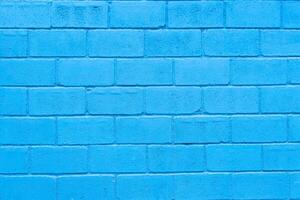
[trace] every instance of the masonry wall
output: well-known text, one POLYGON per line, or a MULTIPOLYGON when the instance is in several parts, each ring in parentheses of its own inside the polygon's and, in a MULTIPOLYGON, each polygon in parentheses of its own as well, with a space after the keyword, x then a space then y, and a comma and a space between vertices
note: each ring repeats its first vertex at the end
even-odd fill
POLYGON ((0 200, 105 200, 149 200, 262 199, 267 200, 300 199, 300 79, 300 1, 258 0, 138 1, 12 1, 0 1, 0 200))

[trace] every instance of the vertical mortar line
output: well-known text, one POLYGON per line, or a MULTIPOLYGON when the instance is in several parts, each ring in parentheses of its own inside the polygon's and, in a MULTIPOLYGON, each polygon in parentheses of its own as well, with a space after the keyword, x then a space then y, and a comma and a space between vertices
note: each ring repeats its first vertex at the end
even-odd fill
POLYGON ((261 98, 262 100, 261 95, 262 90, 261 92, 261 87, 256 87, 258 91, 258 114, 262 114, 262 108, 261 110, 262 105, 261 107, 262 102, 260 101, 262 101, 261 98))
POLYGON ((233 127, 232 129, 233 125, 232 127, 233 116, 229 116, 229 120, 228 118, 229 122, 229 143, 231 143, 232 145, 233 141, 233 127))
POLYGON ((55 58, 57 59, 54 59, 54 71, 55 69, 54 73, 54 77, 55 75, 54 80, 55 81, 54 84, 56 86, 60 85, 59 84, 58 73, 58 66, 59 58, 55 58))
POLYGON ((289 60, 287 59, 283 61, 286 63, 284 63, 286 67, 287 72, 286 75, 286 84, 290 85, 291 83, 291 75, 290 71, 292 71, 290 69, 289 60))
POLYGON ((28 155, 26 156, 28 156, 27 160, 28 164, 28 169, 27 167, 28 172, 27 172, 30 176, 31 174, 31 167, 32 169, 31 164, 32 166, 31 161, 32 161, 31 157, 31 153, 32 147, 30 146, 28 146, 28 155))
POLYGON ((232 58, 229 58, 228 63, 229 61, 229 75, 228 79, 229 77, 228 85, 231 86, 232 86, 233 75, 232 62, 232 58))
POLYGON ((87 98, 88 94, 88 88, 86 87, 84 87, 84 96, 85 110, 85 114, 86 116, 89 115, 88 108, 88 96, 87 98))
POLYGON ((208 171, 207 160, 207 144, 205 144, 204 143, 203 148, 204 156, 203 154, 204 163, 204 172, 207 172, 208 171))
POLYGON ((147 57, 146 52, 146 31, 147 30, 143 29, 143 58, 147 57))
POLYGON ((27 87, 26 88, 26 115, 28 118, 29 114, 29 89, 31 88, 27 87))
POLYGON ((110 29, 111 27, 110 22, 111 24, 110 20, 111 21, 110 17, 111 18, 110 14, 111 16, 111 4, 112 4, 111 0, 108 0, 107 3, 107 28, 110 29))
POLYGON ((117 137, 116 122, 116 116, 113 116, 113 144, 117 144, 117 137))
POLYGON ((176 83, 175 76, 175 60, 173 59, 171 59, 172 74, 172 85, 174 86, 176 85, 175 81, 176 83))
POLYGON ((227 24, 226 20, 227 10, 227 3, 223 1, 223 27, 226 28, 227 24))
POLYGON ((175 119, 173 118, 175 118, 173 114, 171 117, 171 141, 168 142, 174 145, 175 143, 176 138, 175 129, 175 119))
POLYGON ((168 16, 169 18, 168 11, 168 0, 166 0, 165 5, 165 26, 166 30, 169 26, 168 23, 169 25, 169 20, 168 16))
POLYGON ((258 31, 258 57, 262 57, 263 56, 262 51, 262 46, 261 48, 262 44, 261 46, 262 31, 261 33, 262 30, 261 29, 257 29, 258 31))
POLYGON ((88 40, 88 36, 89 30, 85 30, 85 57, 89 57, 89 53, 88 40))
POLYGON ((201 56, 199 57, 205 57, 204 44, 204 40, 203 42, 204 38, 204 35, 205 29, 200 29, 200 34, 201 34, 200 36, 201 40, 200 41, 201 45, 200 43, 201 49, 201 56))
POLYGON ((291 138, 290 137, 290 119, 291 115, 288 114, 286 117, 286 128, 287 126, 286 135, 287 133, 286 139, 287 144, 289 142, 291 138))
POLYGON ((114 197, 115 199, 119 199, 117 195, 117 178, 118 178, 117 174, 114 174, 113 177, 114 186, 113 184, 114 188, 113 186, 114 193, 114 197))
POLYGON ((55 196, 56 200, 58 200, 58 178, 59 178, 56 174, 55 179, 55 196))
POLYGON ((147 143, 145 148, 146 154, 146 174, 148 174, 150 170, 149 169, 149 147, 147 143))
POLYGON ((264 144, 262 144, 261 147, 261 156, 260 154, 261 158, 261 163, 262 161, 261 165, 262 163, 262 169, 261 170, 263 173, 264 169, 264 164, 265 166, 264 161, 264 144))
POLYGON ((283 13, 282 15, 283 11, 283 5, 282 0, 279 1, 280 7, 280 11, 279 9, 280 17, 280 27, 278 28, 282 29, 283 27, 283 13))
POLYGON ((29 30, 26 30, 26 57, 30 57, 30 42, 29 39, 30 41, 29 34, 29 30))
POLYGON ((58 145, 58 118, 56 115, 55 120, 55 145, 58 145))
POLYGON ((91 152, 90 147, 92 145, 89 144, 86 146, 87 150, 87 165, 86 163, 87 170, 87 174, 90 174, 91 173, 90 166, 90 150, 91 152))

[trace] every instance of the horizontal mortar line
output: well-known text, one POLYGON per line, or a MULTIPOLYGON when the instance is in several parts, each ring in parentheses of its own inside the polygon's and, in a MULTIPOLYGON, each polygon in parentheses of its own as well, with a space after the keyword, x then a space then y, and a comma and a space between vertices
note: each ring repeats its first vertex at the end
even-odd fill
POLYGON ((268 27, 255 26, 251 27, 243 26, 197 26, 186 27, 188 26, 182 27, 172 27, 168 26, 168 27, 163 26, 151 27, 141 27, 143 26, 137 27, 123 27, 119 26, 111 27, 106 26, 96 27, 82 27, 78 26, 78 27, 73 26, 65 27, 50 26, 46 27, 33 27, 35 26, 29 27, 18 27, 10 26, 12 27, 6 26, 8 27, 0 27, 0 31, 3 30, 22 30, 26 31, 26 30, 30 31, 43 30, 66 30, 83 31, 104 30, 123 30, 121 31, 128 30, 130 31, 135 30, 143 31, 162 30, 177 30, 175 31, 182 30, 235 30, 288 30, 286 31, 291 30, 291 31, 296 30, 296 31, 300 30, 300 27, 268 27))
POLYGON ((148 117, 146 116, 152 117, 156 117, 154 116, 160 117, 164 117, 162 116, 169 117, 185 117, 189 116, 194 117, 192 116, 211 117, 222 117, 229 116, 227 117, 242 116, 295 116, 300 115, 300 112, 279 113, 258 113, 260 112, 254 113, 204 113, 198 112, 200 113, 196 113, 182 114, 184 113, 178 114, 170 114, 166 113, 162 114, 114 114, 89 114, 91 113, 85 114, 87 113, 72 115, 63 114, 59 115, 55 114, 51 115, 31 115, 33 114, 25 115, 27 114, 21 115, 0 115, 0 118, 12 118, 16 117, 23 118, 34 118, 55 117, 59 117, 57 118, 64 117, 94 117, 92 116, 104 117, 148 117))
POLYGON ((222 171, 224 172, 217 171, 213 172, 209 171, 190 171, 164 172, 112 172, 93 172, 71 173, 66 172, 62 173, 11 173, 0 173, 0 176, 52 176, 56 177, 67 176, 80 176, 85 175, 89 176, 94 175, 122 175, 140 175, 144 176, 153 175, 215 175, 213 174, 220 175, 224 175, 245 174, 275 174, 286 174, 291 175, 295 172, 299 172, 299 170, 291 170, 287 171, 283 170, 277 171, 256 171, 250 170, 248 171, 222 171))
POLYGON ((284 141, 276 142, 273 141, 269 142, 223 142, 201 143, 113 143, 91 144, 93 143, 87 144, 18 144, 0 144, 0 148, 3 147, 7 148, 28 147, 40 147, 47 148, 64 147, 66 148, 71 147, 80 147, 85 148, 89 147, 106 146, 124 147, 137 146, 143 147, 148 146, 148 147, 157 146, 202 146, 200 147, 207 146, 213 146, 217 145, 222 146, 239 145, 252 146, 262 146, 283 145, 300 145, 299 141, 284 141))
POLYGON ((180 55, 172 56, 168 55, 150 56, 149 55, 143 56, 90 56, 84 56, 86 55, 78 56, 14 56, 16 57, 11 56, 5 57, 7 56, 0 57, 0 60, 8 60, 15 59, 13 60, 21 59, 25 60, 26 59, 54 59, 52 60, 59 59, 190 59, 188 58, 193 59, 197 58, 201 59, 205 58, 226 59, 238 59, 236 58, 253 59, 255 58, 260 59, 266 59, 264 58, 271 59, 299 59, 300 57, 300 52, 299 55, 273 55, 275 56, 263 55, 263 56, 256 54, 258 55, 223 55, 225 56, 219 55, 207 55, 185 56, 178 56, 180 55))

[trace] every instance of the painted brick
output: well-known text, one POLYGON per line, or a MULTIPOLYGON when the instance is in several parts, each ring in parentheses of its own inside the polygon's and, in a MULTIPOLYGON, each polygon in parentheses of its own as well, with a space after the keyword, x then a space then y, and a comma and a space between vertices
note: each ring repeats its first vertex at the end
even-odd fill
POLYGON ((55 144, 55 122, 54 118, 38 118, 16 117, 11 117, 9 118, 0 118, 0 144, 20 145, 29 144, 55 144))
POLYGON ((6 60, 8 59, 0 60, 0 85, 7 86, 49 86, 54 85, 55 81, 55 64, 54 60, 30 59, 14 59, 6 60))
POLYGON ((118 175, 117 178, 116 188, 117 198, 121 200, 131 200, 142 199, 146 200, 155 199, 172 199, 173 195, 172 194, 172 177, 167 175, 118 175))
POLYGON ((9 2, 9 1, 7 2, 1 2, 0 11, 0 27, 14 27, 15 25, 15 4, 13 2, 9 2))
POLYGON ((289 117, 289 141, 299 142, 300 140, 300 116, 293 116, 289 117))
POLYGON ((174 188, 175 198, 173 198, 177 200, 196 199, 232 199, 231 188, 230 184, 231 182, 231 176, 228 174, 182 174, 174 176, 174 188))
POLYGON ((118 143, 150 143, 148 144, 155 143, 170 143, 172 134, 172 122, 170 117, 164 117, 152 116, 150 117, 118 117, 116 120, 116 139, 118 143))
POLYGON ((300 183, 300 174, 298 173, 293 173, 292 175, 291 173, 290 180, 290 198, 292 199, 296 199, 300 198, 300 189, 299 191, 300 183))
POLYGON ((296 59, 292 59, 287 61, 289 69, 289 73, 288 74, 290 83, 297 84, 299 84, 300 82, 300 60, 296 59))
POLYGON ((157 56, 161 57, 166 56, 199 56, 202 54, 201 41, 201 31, 197 30, 169 30, 165 31, 159 30, 153 31, 145 31, 145 55, 152 57, 153 56, 157 56))
POLYGON ((48 147, 32 147, 31 152, 31 172, 39 174, 61 174, 76 173, 80 173, 87 172, 87 147, 66 147, 50 146, 48 147))
POLYGON ((221 30, 217 29, 215 30, 205 30, 203 33, 203 47, 205 55, 214 56, 254 56, 259 54, 259 32, 256 30, 221 30))
POLYGON ((176 59, 174 63, 175 77, 175 81, 176 85, 223 85, 229 83, 229 60, 225 59, 176 59))
POLYGON ((113 176, 105 175, 107 176, 89 175, 85 175, 83 176, 63 176, 58 178, 57 181, 57 190, 58 194, 57 198, 58 200, 73 199, 97 199, 101 196, 101 199, 114 199, 114 190, 113 186, 114 182, 113 180, 113 176))
POLYGON ((184 2, 177 1, 168 3, 168 26, 174 28, 190 28, 213 27, 223 27, 223 2, 206 1, 208 2, 194 2, 190 1, 184 2))
POLYGON ((50 27, 50 13, 51 3, 49 2, 40 2, 36 1, 38 2, 16 2, 15 7, 15 16, 14 21, 15 19, 15 26, 19 28, 19 27, 34 28, 46 28, 50 27))
POLYGON ((165 25, 165 3, 160 1, 154 2, 141 2, 136 1, 130 2, 121 2, 115 1, 117 2, 112 2, 110 10, 110 23, 111 27, 121 27, 132 28, 161 27, 165 25))
POLYGON ((88 92, 87 97, 87 108, 89 113, 96 114, 138 114, 142 113, 143 109, 143 97, 142 90, 133 88, 97 88, 88 92))
POLYGON ((197 145, 192 146, 180 145, 173 146, 169 145, 159 145, 155 146, 148 146, 148 154, 149 170, 152 172, 184 172, 203 171, 205 167, 204 160, 204 147, 197 145))
POLYGON ((35 89, 29 89, 29 113, 33 115, 66 115, 83 114, 85 111, 85 90, 81 88, 39 88, 35 89))
POLYGON ((210 171, 257 171, 262 169, 261 151, 261 147, 257 145, 221 145, 210 145, 206 147, 207 169, 210 171))
POLYGON ((89 153, 90 165, 89 167, 91 172, 146 172, 146 146, 129 146, 91 146, 89 153))
POLYGON ((114 132, 113 117, 75 117, 77 118, 71 117, 66 117, 62 118, 58 118, 57 125, 58 144, 93 144, 112 143, 114 140, 114 132))
MULTIPOLYGON (((0 169, 0 173, 27 173, 28 171, 28 148, 26 147, 0 147, 0 164, 1 162, 0 169)), ((0 190, 1 192, 1 188, 0 190)), ((1 198, 1 194, 0 196, 1 198)))
POLYGON ((280 1, 263 1, 259 2, 249 1, 230 1, 226 3, 226 23, 227 27, 264 27, 262 28, 269 27, 280 27, 280 1))
POLYGON ((299 11, 300 7, 300 3, 296 1, 284 1, 286 2, 282 2, 282 23, 283 27, 288 28, 299 28, 300 26, 300 15, 299 11))
POLYGON ((263 147, 264 171, 265 170, 273 171, 280 170, 285 170, 285 171, 289 170, 293 171, 294 170, 299 170, 300 168, 300 162, 298 158, 298 156, 300 152, 300 145, 296 144, 287 144, 285 145, 267 145, 263 147))
POLYGON ((167 59, 127 59, 125 60, 118 60, 116 67, 116 83, 119 85, 172 85, 172 61, 167 59))
POLYGON ((78 30, 74 31, 68 30, 38 30, 34 31, 29 31, 29 45, 30 47, 29 52, 30 56, 37 57, 45 56, 49 57, 60 56, 64 57, 79 56, 85 56, 86 52, 86 46, 85 39, 86 41, 85 35, 86 35, 85 31, 78 30))
POLYGON ((265 85, 286 84, 287 82, 287 75, 288 71, 287 64, 285 60, 271 59, 251 59, 247 60, 243 59, 235 59, 230 62, 231 70, 231 75, 232 73, 231 80, 232 84, 237 85, 265 85))
POLYGON ((249 143, 254 142, 283 142, 287 140, 287 118, 282 116, 240 116, 232 118, 232 142, 245 142, 249 143))
POLYGON ((287 174, 281 173, 242 173, 238 174, 232 174, 233 198, 236 199, 281 199, 288 198, 289 194, 289 183, 287 174))
POLYGON ((54 200, 56 199, 55 194, 55 178, 48 176, 0 176, 0 199, 15 200, 27 199, 34 200, 40 200, 41 196, 45 200, 54 200))
POLYGON ((153 114, 183 114, 196 113, 201 110, 201 100, 202 92, 200 88, 192 87, 182 87, 178 88, 170 87, 154 87, 152 88, 147 88, 145 91, 146 113, 153 114))
POLYGON ((114 67, 113 60, 95 59, 66 59, 58 61, 57 68, 58 84, 66 86, 91 86, 112 85, 114 82, 114 67))
POLYGON ((108 8, 107 3, 103 2, 78 2, 72 1, 74 2, 53 2, 52 15, 52 27, 78 27, 85 28, 89 27, 92 28, 107 27, 107 18, 108 8))
POLYGON ((0 115, 24 115, 26 114, 27 94, 26 95, 27 92, 25 88, 6 88, 2 87, 1 89, 0 87, 0 115))
POLYGON ((214 117, 192 116, 185 116, 183 117, 177 117, 174 119, 175 139, 175 143, 211 143, 228 142, 230 138, 230 125, 229 118, 225 117, 214 117))
POLYGON ((143 47, 144 39, 142 31, 130 30, 98 30, 94 31, 88 31, 88 51, 90 56, 109 57, 118 56, 131 57, 138 56, 142 56, 144 51, 143 47))
POLYGON ((299 113, 300 111, 300 87, 267 87, 261 89, 261 108, 262 112, 267 113, 299 113))
POLYGON ((258 94, 258 90, 253 87, 212 87, 203 89, 204 101, 204 110, 209 113, 254 113, 258 112, 259 103, 258 94))
POLYGON ((300 31, 294 30, 264 30, 266 31, 261 31, 261 51, 264 56, 299 56, 300 54, 300 31))
POLYGON ((0 49, 0 57, 25 57, 27 53, 27 31, 21 30, 0 30, 0 44, 1 42, 0 49))

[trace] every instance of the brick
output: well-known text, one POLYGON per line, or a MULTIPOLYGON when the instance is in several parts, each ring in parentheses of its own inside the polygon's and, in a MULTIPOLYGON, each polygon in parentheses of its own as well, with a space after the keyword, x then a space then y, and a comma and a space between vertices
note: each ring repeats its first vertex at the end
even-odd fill
POLYGON ((300 189, 299 191, 300 183, 300 174, 298 173, 294 173, 290 175, 290 198, 292 199, 296 199, 300 198, 300 189))
POLYGON ((206 147, 207 169, 210 171, 257 171, 262 169, 261 151, 261 147, 257 145, 210 145, 206 147))
POLYGON ((170 117, 160 117, 156 116, 146 117, 142 117, 118 117, 116 120, 116 137, 117 143, 149 143, 147 144, 156 143, 170 143, 172 134, 172 122, 170 117))
POLYGON ((112 85, 114 82, 114 67, 113 60, 95 59, 64 59, 58 61, 57 68, 58 80, 58 84, 68 86, 93 86, 112 85))
POLYGON ((0 144, 20 145, 29 144, 55 144, 55 118, 38 118, 16 117, 11 117, 9 118, 0 118, 0 144))
POLYGON ((292 116, 290 117, 289 118, 289 136, 288 134, 289 138, 289 141, 298 142, 300 141, 300 116, 292 116))
POLYGON ((174 121, 175 143, 211 143, 228 142, 230 138, 230 125, 229 118, 223 117, 213 117, 191 116, 183 116, 179 117, 176 117, 174 121))
POLYGON ((0 57, 25 57, 27 53, 27 31, 21 30, 1 30, 0 33, 0 44, 1 42, 0 49, 0 57))
POLYGON ((15 15, 16 9, 15 11, 15 6, 14 2, 10 2, 8 1, 6 2, 1 2, 0 11, 0 27, 4 28, 5 27, 15 27, 15 15))
POLYGON ((40 200, 42 196, 44 200, 54 200, 56 199, 55 194, 56 194, 55 190, 55 178, 48 176, 0 176, 0 186, 1 190, 0 195, 0 199, 9 199, 18 200, 25 199, 36 200, 40 200))
POLYGON ((0 164, 1 162, 0 169, 0 173, 27 173, 28 169, 28 148, 26 147, 0 147, 0 164))
POLYGON ((175 81, 176 85, 223 85, 229 83, 229 60, 225 59, 208 59, 176 59, 174 63, 175 69, 175 81))
POLYGON ((29 89, 29 113, 33 115, 68 115, 83 114, 85 111, 85 93, 84 89, 80 88, 39 88, 35 89, 29 89))
POLYGON ((74 199, 97 199, 101 196, 101 199, 114 199, 114 183, 113 176, 107 175, 100 175, 102 176, 94 175, 84 175, 80 176, 62 176, 57 179, 57 195, 58 193, 57 200, 74 199))
POLYGON ((256 30, 223 30, 217 29, 215 30, 205 30, 203 33, 203 47, 205 55, 214 56, 254 56, 259 54, 259 32, 256 30))
POLYGON ((11 59, 9 60, 0 60, 0 72, 1 70, 0 79, 0 85, 7 86, 49 86, 54 85, 55 81, 55 64, 54 60, 30 59, 11 59))
POLYGON ((204 150, 203 146, 197 145, 190 146, 180 145, 154 145, 148 147, 148 154, 149 170, 152 172, 194 172, 203 171, 205 167, 204 160, 204 150))
POLYGON ((172 61, 167 59, 136 59, 132 60, 127 59, 125 60, 118 60, 116 67, 116 83, 119 85, 172 85, 172 61))
POLYGON ((173 198, 177 200, 196 199, 232 199, 231 188, 231 176, 228 174, 182 174, 174 176, 174 188, 175 198, 173 198))
POLYGON ((53 57, 56 56, 68 57, 75 56, 85 56, 86 52, 85 31, 78 30, 74 31, 68 30, 36 30, 29 32, 29 45, 30 47, 29 52, 30 56, 38 57, 41 56, 53 57))
POLYGON ((259 103, 258 94, 258 90, 253 87, 213 87, 209 88, 205 88, 203 91, 204 99, 204 110, 209 113, 254 113, 258 112, 259 103))
POLYGON ((292 171, 300 169, 300 162, 298 158, 298 156, 300 153, 300 145, 296 144, 285 144, 283 145, 267 145, 263 147, 264 171, 265 170, 272 171, 281 170, 288 171, 288 170, 292 171))
POLYGON ((280 27, 280 1, 263 1, 259 2, 249 1, 230 1, 226 3, 226 23, 227 27, 264 27, 262 28, 269 27, 280 27))
POLYGON ((145 31, 145 55, 152 57, 155 56, 163 57, 164 56, 199 56, 202 54, 201 41, 201 31, 197 30, 180 30, 182 31, 176 30, 157 30, 153 31, 145 31))
POLYGON ((89 151, 90 167, 91 172, 146 172, 146 146, 129 146, 92 146, 89 151))
POLYGON ((17 28, 21 27, 28 28, 46 28, 50 27, 50 13, 51 3, 49 2, 16 2, 15 13, 15 23, 14 23, 17 28))
POLYGON ((27 92, 25 88, 0 88, 0 115, 24 115, 26 114, 27 94, 26 95, 27 92))
POLYGON ((289 82, 295 84, 293 83, 297 84, 300 83, 300 60, 297 59, 287 60, 289 71, 288 75, 289 77, 289 82))
POLYGON ((223 27, 223 2, 196 2, 188 2, 178 2, 170 2, 168 5, 168 26, 174 28, 191 28, 214 27, 223 27))
POLYGON ((232 73, 231 80, 232 84, 237 85, 266 85, 283 84, 287 83, 287 74, 288 70, 286 60, 270 59, 235 59, 231 61, 231 75, 232 73))
POLYGON ((91 28, 101 28, 107 26, 107 19, 108 7, 106 2, 77 2, 53 2, 52 15, 52 27, 70 27, 91 28))
POLYGON ((299 56, 300 54, 300 41, 298 41, 298 40, 300 36, 300 31, 286 30, 267 30, 261 32, 261 51, 264 56, 299 56))
POLYGON ((88 92, 87 97, 87 108, 89 113, 94 114, 138 114, 142 113, 143 107, 143 97, 141 89, 129 88, 97 88, 88 92))
POLYGON ((135 1, 137 2, 112 2, 110 9, 110 25, 113 27, 139 28, 153 27, 161 27, 165 25, 165 2, 141 2, 135 1))
POLYGON ((172 199, 172 177, 167 175, 119 175, 117 177, 116 188, 117 198, 121 200, 126 200, 143 199, 147 200, 148 199, 172 199))
POLYGON ((144 39, 143 35, 143 31, 129 30, 98 30, 94 31, 88 31, 88 51, 90 56, 109 57, 118 56, 131 57, 138 56, 142 56, 144 51, 143 48, 144 39))
POLYGON ((170 87, 155 87, 151 88, 147 88, 145 92, 146 109, 146 113, 153 114, 181 114, 198 113, 201 109, 201 99, 202 93, 201 88, 191 87, 182 87, 178 88, 170 87))
POLYGON ((249 143, 254 142, 283 142, 287 140, 287 118, 282 116, 240 116, 232 118, 232 142, 245 142, 249 143))
POLYGON ((282 26, 285 28, 299 28, 300 26, 300 15, 299 11, 300 7, 300 3, 296 1, 284 1, 286 2, 282 2, 282 26))
POLYGON ((32 147, 31 152, 31 172, 41 174, 61 174, 76 173, 80 173, 87 172, 87 148, 83 147, 61 147, 55 146, 57 147, 51 146, 53 147, 32 147))
POLYGON ((299 113, 300 111, 300 87, 267 87, 261 89, 261 111, 264 113, 299 113))
POLYGON ((289 183, 287 174, 279 173, 241 173, 239 174, 233 174, 232 177, 233 195, 233 199, 281 199, 288 198, 289 194, 289 183))
POLYGON ((112 143, 114 140, 114 131, 113 118, 109 117, 65 117, 61 118, 58 118, 57 124, 58 144, 95 144, 112 143))

